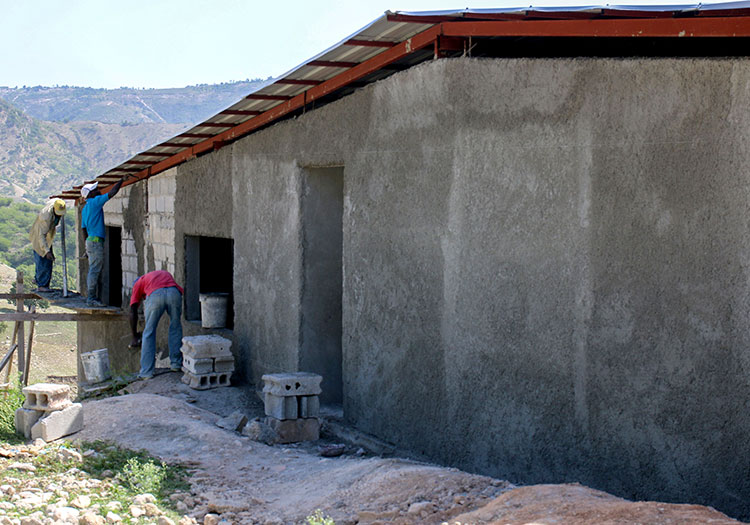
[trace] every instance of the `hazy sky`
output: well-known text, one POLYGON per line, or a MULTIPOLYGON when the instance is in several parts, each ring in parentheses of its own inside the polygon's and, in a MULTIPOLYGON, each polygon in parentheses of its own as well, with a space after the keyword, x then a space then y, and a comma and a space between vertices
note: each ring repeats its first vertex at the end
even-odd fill
MULTIPOLYGON (((595 1, 549 0, 543 1, 471 0, 470 6, 460 4, 469 0, 391 0, 347 1, 325 0, 288 1, 197 0, 0 0, 0 86, 69 85, 96 87, 175 87, 203 83, 216 83, 279 75, 336 43, 375 19, 388 9, 412 11, 527 4, 599 3, 595 1)), ((620 0, 612 3, 654 3, 647 0, 620 0)), ((675 0, 659 0, 660 4, 675 3, 675 0)))

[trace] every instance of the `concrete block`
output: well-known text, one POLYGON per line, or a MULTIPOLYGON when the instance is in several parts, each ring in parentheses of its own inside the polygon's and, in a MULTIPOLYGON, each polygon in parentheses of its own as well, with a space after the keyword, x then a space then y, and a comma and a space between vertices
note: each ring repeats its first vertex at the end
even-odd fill
POLYGON ((41 411, 22 408, 18 408, 15 413, 15 427, 18 432, 24 435, 27 440, 31 439, 31 429, 36 422, 46 413, 41 411))
POLYGON ((231 357, 231 341, 225 338, 215 335, 201 335, 199 336, 191 336, 183 337, 183 341, 182 349, 183 355, 188 355, 194 358, 208 358, 231 357))
POLYGON ((261 377, 264 382, 263 392, 281 396, 319 395, 321 392, 320 384, 322 380, 322 376, 313 373, 303 372, 291 373, 266 374, 261 377))
POLYGON ((31 410, 54 411, 61 410, 71 405, 69 397, 70 391, 69 385, 40 383, 24 387, 22 391, 25 396, 23 407, 31 410))
POLYGON ((235 367, 234 364, 234 357, 219 357, 214 359, 214 372, 233 372, 235 367))
POLYGON ((291 443, 305 441, 314 441, 319 439, 320 426, 318 418, 313 418, 289 420, 281 420, 271 417, 267 417, 266 422, 279 436, 278 443, 291 443))
POLYGON ((265 393, 264 398, 264 405, 265 415, 272 417, 279 420, 284 420, 297 419, 299 416, 297 398, 293 396, 279 396, 269 393, 265 393))
POLYGON ((183 370, 182 382, 196 390, 205 390, 220 387, 230 386, 230 378, 231 374, 227 373, 214 373, 195 375, 189 372, 183 370))
POLYGON ((320 407, 319 396, 301 396, 297 398, 298 400, 298 410, 300 418, 315 418, 319 417, 320 407))
POLYGON ((197 358, 187 355, 183 355, 183 370, 195 375, 210 373, 214 372, 214 360, 211 358, 197 358))
POLYGON ((75 403, 62 410, 53 412, 48 415, 40 419, 31 428, 31 439, 35 439, 40 438, 47 442, 53 441, 62 437, 72 434, 81 430, 84 422, 83 408, 80 403, 75 403))

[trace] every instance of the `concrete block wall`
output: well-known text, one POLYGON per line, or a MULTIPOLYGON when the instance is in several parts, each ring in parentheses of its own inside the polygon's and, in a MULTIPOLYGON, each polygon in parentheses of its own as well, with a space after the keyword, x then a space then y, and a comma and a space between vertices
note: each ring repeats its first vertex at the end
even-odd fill
POLYGON ((175 221, 174 206, 176 190, 176 171, 171 171, 148 179, 148 209, 149 225, 148 236, 153 252, 153 259, 154 269, 166 270, 174 275, 176 267, 175 262, 176 258, 175 241, 175 221))

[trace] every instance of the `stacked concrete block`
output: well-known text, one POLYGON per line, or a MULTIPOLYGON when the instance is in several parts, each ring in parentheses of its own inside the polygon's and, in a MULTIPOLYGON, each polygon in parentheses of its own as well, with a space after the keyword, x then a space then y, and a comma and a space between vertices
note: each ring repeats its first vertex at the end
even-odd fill
POLYGON ((231 341, 222 337, 214 335, 184 337, 181 350, 183 355, 183 383, 188 384, 192 389, 202 390, 225 386, 229 386, 231 375, 234 370, 234 359, 231 352, 231 341))
POLYGON ((67 385, 62 385, 42 383, 28 386, 23 389, 25 400, 23 406, 15 412, 15 425, 18 432, 23 434, 28 439, 35 439, 40 438, 48 442, 79 431, 83 428, 83 409, 81 403, 72 403, 69 397, 71 388, 67 385))
POLYGON ((299 373, 267 374, 262 376, 263 384, 264 402, 267 424, 279 434, 279 442, 286 443, 315 440, 319 439, 319 395, 321 391, 320 384, 322 380, 322 376, 312 373, 300 372, 299 373))

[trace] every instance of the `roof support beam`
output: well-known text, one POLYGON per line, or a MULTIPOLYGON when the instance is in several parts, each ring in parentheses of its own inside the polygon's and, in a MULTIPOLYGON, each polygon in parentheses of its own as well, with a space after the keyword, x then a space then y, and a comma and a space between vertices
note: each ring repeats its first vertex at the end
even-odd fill
POLYGON ((632 19, 544 20, 458 22, 447 22, 443 24, 443 35, 457 37, 467 36, 476 37, 513 36, 547 37, 750 37, 750 17, 702 18, 695 18, 666 18, 632 19))

